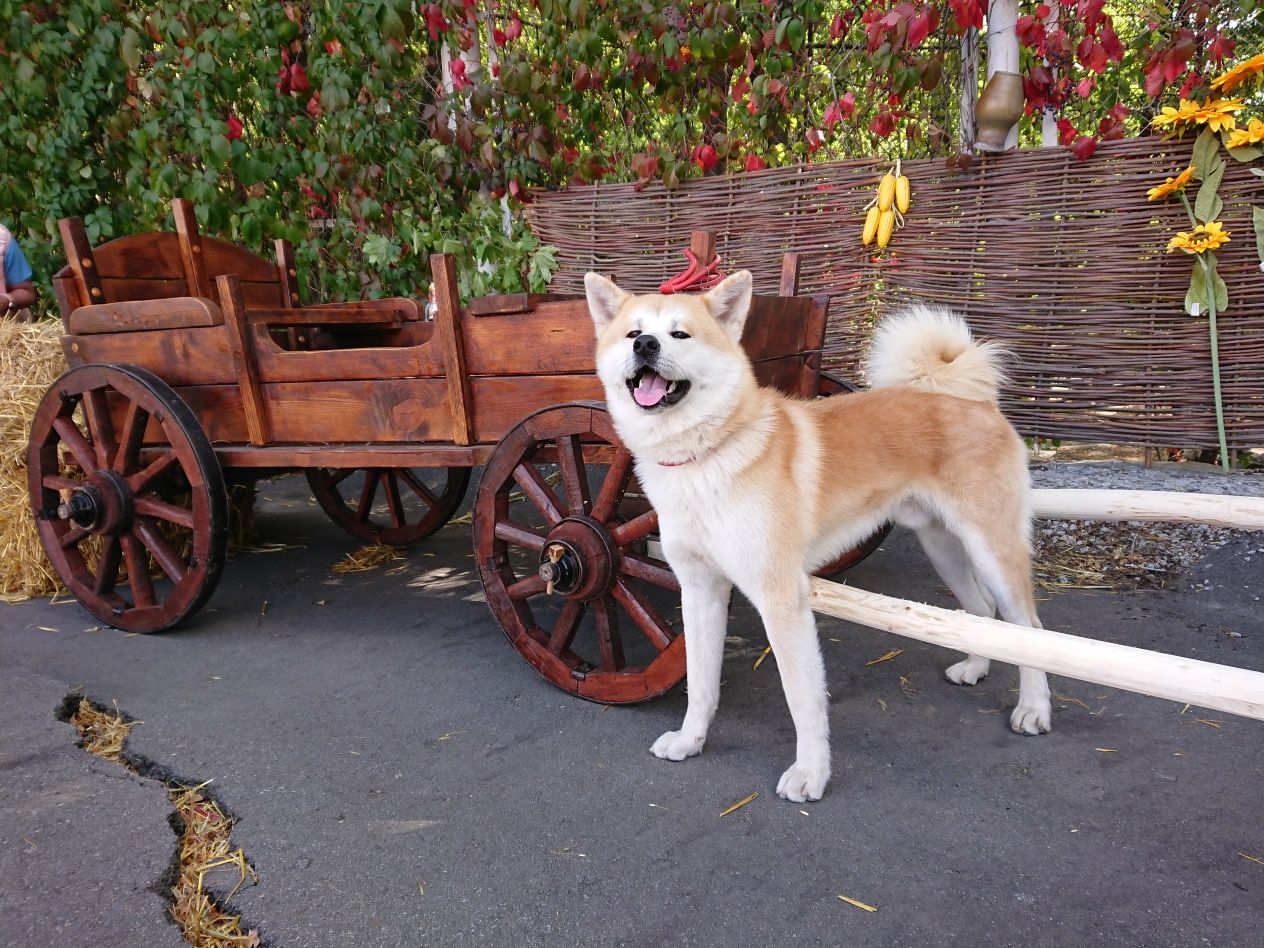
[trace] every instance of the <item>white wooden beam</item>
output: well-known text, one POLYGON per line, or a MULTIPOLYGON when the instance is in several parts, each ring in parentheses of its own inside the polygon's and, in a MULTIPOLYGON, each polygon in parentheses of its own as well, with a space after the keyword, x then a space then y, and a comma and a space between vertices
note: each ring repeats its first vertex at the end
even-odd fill
POLYGON ((1053 674, 1233 714, 1264 720, 1264 673, 1242 669, 1041 629, 1029 628, 869 592, 819 579, 811 580, 811 606, 815 611, 873 628, 1008 663, 1037 668, 1053 674))
POLYGON ((1264 498, 1163 491, 1088 489, 1034 489, 1033 493, 1033 513, 1036 518, 1058 519, 1120 521, 1156 521, 1204 523, 1216 526, 1248 530, 1264 530, 1264 498))

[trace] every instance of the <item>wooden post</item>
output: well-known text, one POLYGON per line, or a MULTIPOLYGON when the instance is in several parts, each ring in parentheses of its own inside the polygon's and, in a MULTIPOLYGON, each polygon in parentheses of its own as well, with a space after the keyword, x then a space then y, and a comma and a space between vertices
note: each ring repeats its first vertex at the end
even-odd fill
POLYGON ((959 153, 963 155, 973 155, 976 138, 975 119, 975 108, 978 96, 978 30, 972 27, 964 30, 960 43, 960 59, 962 71, 959 110, 959 153))
POLYGON ((210 298, 212 294, 210 281, 207 275, 200 236, 192 203, 185 199, 177 198, 171 203, 179 241, 188 289, 190 296, 210 298))
POLYGON ((456 444, 467 445, 472 443, 472 399, 463 348, 457 278, 454 257, 447 254, 436 254, 431 257, 432 276, 437 307, 435 318, 436 330, 444 360, 452 419, 453 439, 456 444))
POLYGON ((691 232, 690 248, 696 257, 700 268, 711 262, 715 254, 715 236, 713 232, 701 230, 691 232))
POLYGON ((79 288, 79 297, 88 305, 106 302, 91 247, 81 218, 64 218, 59 221, 59 229, 69 264, 79 288))
POLYGON ((1039 669, 1054 674, 1229 713, 1264 720, 1264 673, 1240 669, 1047 630, 1025 627, 873 593, 819 579, 811 579, 811 606, 815 611, 885 631, 1001 661, 1039 669))
MULTIPOLYGON (((279 238, 274 242, 279 280, 282 292, 282 304, 284 308, 290 309, 302 307, 297 277, 298 273, 292 244, 287 240, 279 238)), ((289 349, 293 351, 300 348, 300 341, 305 341, 296 327, 288 327, 285 331, 289 349)))
POLYGON ((793 252, 783 254, 779 288, 779 296, 796 296, 798 291, 800 272, 800 254, 793 252))
POLYGON ((249 437, 252 444, 258 446, 267 445, 271 440, 265 402, 263 397, 254 342, 254 329, 248 320, 238 277, 227 274, 216 277, 217 287, 230 349, 238 381, 249 437))
POLYGON ((58 303, 64 330, 69 333, 69 318, 75 309, 88 304, 80 296, 80 287, 72 273, 62 270, 52 277, 52 286, 58 303))
POLYGON ((1038 518, 1119 521, 1157 521, 1203 523, 1221 527, 1250 530, 1264 530, 1264 498, 1160 491, 1089 489, 1037 489, 1032 492, 1033 515, 1038 518))
MULTIPOLYGON (((1042 113, 1041 138, 1041 146, 1046 147, 1052 147, 1058 145, 1059 141, 1056 110, 1047 106, 1042 113)), ((1060 3, 1048 4, 1050 12, 1043 23, 1047 32, 1052 32, 1057 28, 1060 12, 1060 3)), ((1046 59, 1045 66, 1050 69, 1052 75, 1057 79, 1057 69, 1046 59)))
POLYGON ((288 240, 277 238, 274 243, 277 262, 278 275, 282 291, 283 307, 288 308, 298 308, 302 306, 298 278, 298 273, 292 244, 288 240))

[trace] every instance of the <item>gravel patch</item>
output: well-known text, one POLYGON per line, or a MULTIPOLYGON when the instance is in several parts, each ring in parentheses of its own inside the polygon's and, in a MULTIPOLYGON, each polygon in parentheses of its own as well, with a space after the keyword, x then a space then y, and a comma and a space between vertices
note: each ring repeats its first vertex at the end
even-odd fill
POLYGON ((1079 462, 1039 461, 1030 465, 1033 486, 1040 488, 1097 488, 1171 491, 1264 496, 1264 471, 1257 469, 1226 474, 1200 464, 1160 464, 1148 470, 1139 464, 1120 462, 1079 462))
MULTIPOLYGON (((1205 554, 1238 538, 1260 538, 1259 550, 1245 543, 1243 554, 1264 553, 1264 533, 1240 531, 1198 524, 1051 520, 1037 521, 1033 539, 1036 584, 1044 589, 1089 588, 1120 590, 1168 587, 1188 574, 1205 554)), ((1167 465, 1148 469, 1136 464, 1116 462, 1036 462, 1031 468, 1033 486, 1043 488, 1087 488, 1152 490, 1264 496, 1264 476, 1256 472, 1219 473, 1191 465, 1167 465)))

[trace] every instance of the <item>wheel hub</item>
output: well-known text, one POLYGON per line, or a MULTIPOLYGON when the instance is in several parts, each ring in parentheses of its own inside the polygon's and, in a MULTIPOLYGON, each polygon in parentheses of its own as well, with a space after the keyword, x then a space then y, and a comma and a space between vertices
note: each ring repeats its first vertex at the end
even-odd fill
POLYGON ((129 527, 133 516, 133 508, 131 492, 122 476, 112 471, 97 471, 91 475, 83 485, 62 493, 62 498, 57 510, 58 518, 94 532, 113 534, 129 527))
POLYGON ((616 573, 617 548, 605 527, 596 521, 586 518, 567 518, 554 526, 540 553, 539 578, 545 582, 547 593, 585 601, 605 595, 613 586, 616 573))
POLYGON ((103 513, 103 503, 97 491, 91 487, 81 487, 69 492, 57 509, 59 519, 71 521, 79 527, 88 528, 95 526, 103 513))

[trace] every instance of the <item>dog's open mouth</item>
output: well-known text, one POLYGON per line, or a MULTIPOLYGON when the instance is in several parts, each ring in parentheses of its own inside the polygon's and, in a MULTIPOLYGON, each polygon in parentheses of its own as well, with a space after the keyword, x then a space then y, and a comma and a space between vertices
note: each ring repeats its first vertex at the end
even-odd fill
POLYGON ((675 404, 683 398, 690 388, 690 382, 686 380, 674 380, 665 378, 647 366, 639 369, 626 383, 633 398, 643 409, 652 409, 675 404))

